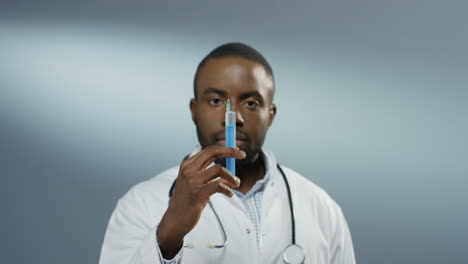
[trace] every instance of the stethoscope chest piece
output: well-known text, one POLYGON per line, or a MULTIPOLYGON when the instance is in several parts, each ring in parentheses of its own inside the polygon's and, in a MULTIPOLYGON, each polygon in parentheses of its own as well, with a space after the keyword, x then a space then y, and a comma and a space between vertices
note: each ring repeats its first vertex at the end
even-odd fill
POLYGON ((302 247, 296 244, 291 244, 284 250, 283 255, 283 259, 285 263, 290 264, 300 264, 304 263, 305 257, 305 255, 302 247))

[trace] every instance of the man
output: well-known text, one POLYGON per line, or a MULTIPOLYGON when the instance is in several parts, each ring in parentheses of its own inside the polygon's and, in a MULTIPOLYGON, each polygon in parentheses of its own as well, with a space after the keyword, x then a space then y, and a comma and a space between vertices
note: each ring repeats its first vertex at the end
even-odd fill
POLYGON ((275 87, 272 69, 264 57, 256 50, 242 43, 228 43, 217 48, 205 57, 198 66, 194 81, 194 98, 190 102, 190 109, 201 147, 194 150, 178 167, 170 169, 151 179, 135 186, 119 201, 111 217, 101 250, 100 263, 263 263, 355 263, 353 247, 349 231, 340 207, 320 188, 289 168, 278 165, 273 153, 262 148, 268 128, 272 125, 277 109, 273 101, 275 87), (231 103, 231 110, 237 113, 236 148, 225 147, 225 111, 228 98, 231 103), (223 165, 226 157, 236 158, 236 176, 231 175, 223 165))

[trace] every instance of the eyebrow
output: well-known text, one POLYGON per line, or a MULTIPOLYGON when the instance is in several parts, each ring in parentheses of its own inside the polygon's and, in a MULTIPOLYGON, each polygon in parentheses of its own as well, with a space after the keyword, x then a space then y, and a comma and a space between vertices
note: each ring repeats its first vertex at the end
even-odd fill
POLYGON ((206 89, 203 93, 203 95, 207 94, 212 93, 218 94, 225 97, 227 96, 227 92, 216 88, 210 87, 206 89))
POLYGON ((257 91, 249 91, 251 92, 246 92, 241 94, 240 97, 241 100, 251 97, 260 97, 258 98, 263 99, 263 96, 257 91))

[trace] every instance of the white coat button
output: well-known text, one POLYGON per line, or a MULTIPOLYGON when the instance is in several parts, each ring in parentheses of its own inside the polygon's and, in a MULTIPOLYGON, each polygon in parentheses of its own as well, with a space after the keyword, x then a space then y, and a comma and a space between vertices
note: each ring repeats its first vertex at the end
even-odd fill
POLYGON ((247 228, 246 231, 247 234, 251 234, 249 233, 251 232, 249 228, 247 228))

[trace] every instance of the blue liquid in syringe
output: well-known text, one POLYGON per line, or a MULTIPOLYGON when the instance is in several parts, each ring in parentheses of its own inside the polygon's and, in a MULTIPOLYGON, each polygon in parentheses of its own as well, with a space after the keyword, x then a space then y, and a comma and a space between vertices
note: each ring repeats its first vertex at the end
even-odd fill
MULTIPOLYGON (((235 145, 236 135, 236 128, 235 124, 228 124, 230 125, 226 125, 226 146, 229 147, 233 148, 237 146, 235 145)), ((235 176, 235 158, 226 158, 226 167, 231 173, 231 174, 235 176)))

